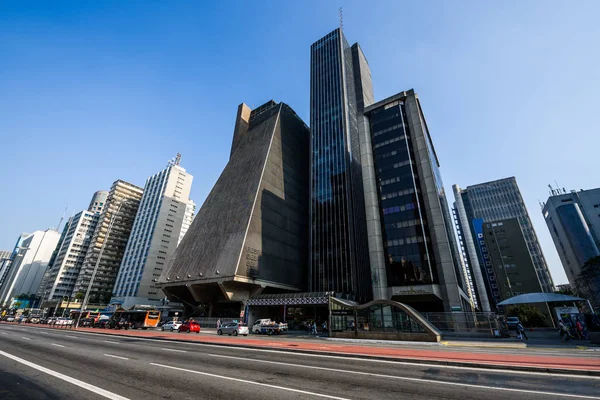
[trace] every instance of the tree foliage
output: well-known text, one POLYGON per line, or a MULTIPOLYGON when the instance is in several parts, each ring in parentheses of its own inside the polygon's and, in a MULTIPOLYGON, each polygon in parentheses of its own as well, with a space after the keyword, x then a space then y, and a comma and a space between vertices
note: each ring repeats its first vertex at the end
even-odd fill
POLYGON ((517 316, 523 325, 529 327, 539 327, 548 325, 547 316, 541 312, 538 308, 529 304, 521 304, 510 307, 509 310, 508 315, 517 316))

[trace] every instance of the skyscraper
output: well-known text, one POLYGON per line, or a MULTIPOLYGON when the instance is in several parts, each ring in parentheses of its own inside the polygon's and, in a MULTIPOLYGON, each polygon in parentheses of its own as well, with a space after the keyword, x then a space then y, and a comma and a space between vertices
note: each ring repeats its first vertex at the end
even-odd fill
POLYGON ((180 164, 180 154, 176 159, 169 162, 166 168, 147 179, 144 189, 144 193, 139 207, 121 264, 113 293, 114 298, 110 302, 117 301, 124 307, 128 308, 137 304, 152 305, 159 305, 164 297, 163 292, 153 284, 160 276, 166 264, 167 260, 171 259, 180 240, 185 234, 190 224, 190 220, 193 216, 193 203, 189 198, 193 177, 180 164))
POLYGON ((541 287, 544 292, 553 292, 553 282, 536 234, 516 181, 513 177, 498 180, 470 186, 465 189, 460 189, 457 184, 453 186, 455 197, 455 207, 459 223, 459 233, 469 266, 474 279, 474 284, 480 305, 483 311, 490 307, 490 295, 484 287, 489 286, 487 279, 487 269, 491 264, 489 260, 485 260, 477 246, 478 238, 473 225, 473 220, 480 219, 483 223, 494 222, 506 219, 517 218, 521 227, 528 248, 531 255, 541 287), (487 306, 484 298, 488 298, 487 306))
POLYGON ((107 240, 106 245, 98 264, 98 269, 91 288, 91 300, 97 302, 108 302, 111 297, 112 291, 123 255, 125 248, 127 244, 143 192, 142 188, 121 180, 117 180, 113 184, 102 210, 79 274, 73 289, 73 295, 86 292, 91 282, 94 269, 98 260, 103 242, 107 240))
POLYGON ((582 269, 585 263, 591 259, 600 256, 600 188, 596 189, 566 192, 567 191, 553 190, 542 211, 547 225, 557 250, 571 287, 582 297, 589 299, 596 307, 600 307, 600 277, 596 278, 588 275, 582 276, 582 269))
POLYGON ((311 201, 310 205, 311 223, 310 237, 311 248, 309 278, 310 290, 315 292, 330 291, 346 293, 364 301, 372 296, 371 277, 369 262, 364 197, 362 177, 359 122, 363 122, 360 129, 365 129, 364 121, 361 117, 363 109, 373 101, 370 71, 363 53, 358 44, 350 46, 341 29, 336 29, 311 45, 311 88, 310 103, 311 137, 311 201))
POLYGON ((4 281, 0 290, 0 303, 3 305, 9 305, 11 299, 21 294, 36 295, 53 252, 60 238, 60 234, 51 228, 44 231, 37 231, 31 234, 25 234, 20 237, 14 250, 12 261, 6 273, 4 281))
POLYGON ((93 236, 95 230, 108 195, 108 191, 98 191, 94 195, 87 210, 80 211, 68 220, 64 227, 58 244, 53 254, 41 285, 38 291, 38 296, 48 301, 60 300, 66 296, 71 296, 93 236))
POLYGON ((270 101, 252 110, 244 104, 239 105, 229 161, 167 265, 157 284, 171 300, 183 303, 186 316, 197 307, 204 306, 204 312, 210 316, 239 316, 244 313, 246 303, 252 296, 263 293, 304 291, 306 287, 308 244, 309 148, 309 129, 288 105, 270 101))
POLYGON ((465 273, 458 249, 439 168, 439 163, 418 97, 411 89, 366 107, 365 114, 368 118, 370 137, 368 145, 372 150, 363 152, 363 169, 367 210, 367 221, 374 291, 388 292, 384 297, 408 304, 420 311, 470 311, 472 307, 467 287, 465 273), (376 178, 374 184, 367 174, 367 168, 372 169, 376 178))

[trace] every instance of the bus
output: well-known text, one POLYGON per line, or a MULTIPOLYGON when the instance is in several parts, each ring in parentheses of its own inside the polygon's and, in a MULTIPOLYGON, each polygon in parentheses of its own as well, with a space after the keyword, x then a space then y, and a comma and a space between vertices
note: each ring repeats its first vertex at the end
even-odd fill
POLYGON ((139 328, 144 329, 157 327, 160 320, 160 312, 156 310, 116 310, 112 317, 114 321, 119 322, 122 318, 129 323, 129 327, 133 329, 139 328))

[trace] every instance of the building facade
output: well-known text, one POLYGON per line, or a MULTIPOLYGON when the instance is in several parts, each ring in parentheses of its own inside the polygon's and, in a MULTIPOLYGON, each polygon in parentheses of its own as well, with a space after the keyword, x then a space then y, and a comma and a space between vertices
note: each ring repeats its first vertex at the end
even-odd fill
POLYGON ((309 170, 309 129, 287 104, 270 101, 253 110, 243 103, 238 110, 229 161, 167 265, 157 284, 171 300, 184 304, 186 316, 200 309, 209 316, 221 316, 244 315, 246 302, 258 293, 295 292, 306 290, 307 283, 309 170))
POLYGON ((478 240, 474 225, 474 220, 481 220, 481 223, 489 223, 514 218, 518 220, 534 264, 540 285, 543 292, 554 292, 554 285, 549 270, 535 231, 515 178, 512 177, 470 186, 463 190, 457 185, 453 186, 455 198, 455 211, 458 221, 459 237, 473 280, 474 290, 478 298, 478 303, 483 311, 492 306, 491 295, 488 290, 489 284, 486 273, 489 260, 485 260, 477 244, 478 240))
POLYGON ((142 188, 121 180, 114 182, 101 212, 82 266, 74 286, 72 295, 75 296, 79 293, 86 293, 91 282, 94 269, 98 263, 97 272, 91 288, 91 302, 109 303, 119 268, 131 231, 143 192, 142 188), (106 245, 99 260, 100 252, 105 239, 106 245))
POLYGON ((574 191, 568 192, 557 190, 553 190, 552 194, 543 206, 542 212, 570 284, 574 291, 580 296, 590 300, 596 307, 600 307, 600 277, 588 276, 582 276, 582 269, 585 263, 591 259, 600 256, 600 188, 588 190, 574 191), (582 279, 588 281, 582 283, 582 279))
POLYGON ((144 188, 144 192, 123 257, 113 292, 111 303, 119 303, 125 308, 129 308, 135 305, 160 305, 164 296, 163 292, 153 284, 161 276, 167 261, 171 259, 180 240, 188 230, 193 214, 194 203, 189 199, 193 176, 179 165, 180 156, 178 155, 175 161, 170 161, 165 169, 148 178, 144 188))
POLYGON ((20 237, 13 252, 12 261, 8 269, 5 273, 5 277, 0 290, 0 303, 5 306, 10 304, 11 299, 21 294, 30 295, 36 295, 49 262, 59 240, 60 235, 57 231, 50 229, 43 231, 37 231, 31 234, 25 234, 20 237))
POLYGON ((99 191, 95 192, 92 198, 88 207, 88 212, 92 212, 98 215, 100 215, 108 198, 109 192, 104 190, 99 191))
POLYGON ((369 106, 364 110, 368 118, 373 161, 364 163, 374 169, 376 180, 374 188, 365 178, 365 193, 367 205, 375 202, 368 198, 376 194, 378 207, 367 209, 367 216, 374 287, 383 278, 387 283, 387 298, 408 304, 420 311, 470 311, 472 307, 464 269, 460 256, 439 168, 439 163, 417 95, 411 89, 369 106), (385 271, 379 274, 373 265, 385 264, 385 271))
POLYGON ((372 298, 371 275, 370 271, 361 157, 359 123, 362 122, 361 129, 366 129, 361 115, 364 108, 373 101, 370 71, 363 53, 358 44, 350 46, 341 29, 336 29, 311 45, 310 78, 311 174, 311 200, 310 204, 311 224, 310 236, 311 246, 309 278, 310 292, 334 291, 349 294, 362 301, 372 298))
POLYGON ((509 219, 483 223, 483 238, 477 238, 483 241, 486 248, 487 259, 491 265, 486 265, 486 271, 490 285, 489 289, 493 300, 492 309, 496 311, 503 311, 498 308, 497 303, 514 296, 529 293, 538 293, 542 290, 530 252, 518 219, 509 219))

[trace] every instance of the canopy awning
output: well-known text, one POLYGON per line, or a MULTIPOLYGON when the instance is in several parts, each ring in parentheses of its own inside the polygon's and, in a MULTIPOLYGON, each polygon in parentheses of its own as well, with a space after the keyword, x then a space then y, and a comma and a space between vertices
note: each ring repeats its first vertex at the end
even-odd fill
POLYGON ((519 304, 534 303, 557 302, 565 302, 582 301, 586 300, 578 297, 561 294, 553 293, 525 293, 527 294, 518 295, 510 298, 497 304, 501 306, 519 304))

